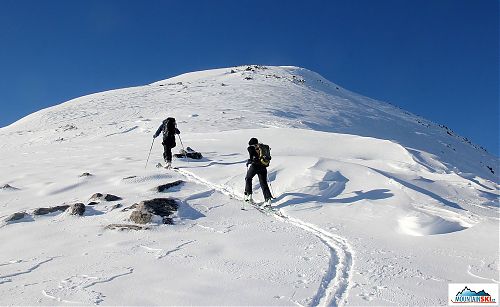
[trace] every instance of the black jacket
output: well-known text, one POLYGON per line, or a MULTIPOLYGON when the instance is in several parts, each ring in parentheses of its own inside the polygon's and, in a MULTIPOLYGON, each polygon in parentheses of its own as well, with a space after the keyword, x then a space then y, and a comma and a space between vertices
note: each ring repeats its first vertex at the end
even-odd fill
POLYGON ((250 145, 247 149, 249 153, 249 158, 247 162, 247 166, 249 164, 257 165, 255 166, 260 166, 264 167, 261 163, 255 146, 254 145, 250 145))
MULTIPOLYGON (((180 132, 177 128, 173 128, 176 130, 170 132, 164 133, 163 136, 163 140, 162 144, 169 147, 174 148, 176 145, 175 138, 175 134, 180 134, 180 132)), ((164 130, 166 124, 164 123, 162 123, 154 135, 154 139, 155 138, 164 130)))

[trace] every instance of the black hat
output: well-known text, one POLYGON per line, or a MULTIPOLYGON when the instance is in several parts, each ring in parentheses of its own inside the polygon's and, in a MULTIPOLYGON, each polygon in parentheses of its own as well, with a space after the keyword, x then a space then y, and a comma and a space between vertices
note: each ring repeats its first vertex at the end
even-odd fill
POLYGON ((258 139, 256 138, 252 138, 250 139, 248 144, 250 145, 254 145, 258 144, 258 139))

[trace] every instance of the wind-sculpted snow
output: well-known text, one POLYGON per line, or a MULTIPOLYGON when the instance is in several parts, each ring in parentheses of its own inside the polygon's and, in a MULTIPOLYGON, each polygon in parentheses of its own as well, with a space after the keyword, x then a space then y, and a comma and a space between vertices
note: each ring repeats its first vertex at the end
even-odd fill
MULTIPOLYGON (((330 82, 311 71, 294 67, 268 67, 251 65, 186 74, 148 85, 87 95, 32 114, 7 127, 0 128, 0 241, 3 247, 0 256, 0 305, 304 305, 445 305, 448 282, 498 282, 498 218, 499 210, 498 159, 450 130, 388 104, 360 96, 330 82), (251 136, 271 147, 272 161, 267 173, 278 215, 267 215, 255 210, 241 210, 247 155, 246 147, 251 136), (174 153, 187 145, 204 155, 201 160, 173 159, 178 171, 153 167, 163 161, 161 138, 151 139, 163 119, 169 116, 176 117, 180 133, 174 153), (160 197, 174 198, 179 205, 171 226, 153 222, 139 227, 129 220, 133 204, 160 197), (76 217, 58 211, 45 215, 32 215, 33 210, 77 203, 86 204, 85 215, 76 217), (121 200, 111 202, 90 200, 95 193, 119 195, 121 200), (21 219, 7 222, 16 212, 21 219), (166 190, 172 182, 184 182, 166 190), (150 160, 146 161, 152 145, 150 160)), ((256 178, 253 197, 258 203, 264 200, 256 178)))
MULTIPOLYGON (((346 240, 338 235, 334 235, 316 226, 289 216, 281 212, 275 216, 280 221, 290 223, 295 226, 304 230, 319 238, 331 251, 330 261, 328 265, 327 271, 320 284, 318 291, 312 299, 311 306, 322 305, 328 306, 332 305, 336 306, 345 304, 347 300, 347 295, 349 288, 349 282, 352 266, 352 250, 346 240)), ((243 201, 241 196, 234 194, 226 187, 217 185, 209 182, 189 172, 179 169, 179 172, 187 177, 188 179, 219 191, 233 198, 243 201)))
POLYGON ((222 69, 191 73, 143 86, 88 95, 33 114, 9 126, 10 130, 1 129, 0 133, 16 144, 18 133, 27 133, 31 138, 21 140, 26 145, 40 143, 69 142, 76 138, 91 139, 96 136, 113 136, 124 133, 150 133, 155 129, 154 125, 168 115, 175 116, 186 131, 199 132, 199 126, 205 131, 215 131, 261 127, 282 127, 305 128, 322 131, 344 133, 394 141, 406 148, 430 154, 447 166, 445 172, 457 170, 464 173, 474 173, 486 179, 498 181, 498 159, 471 143, 468 139, 458 136, 448 128, 431 122, 388 104, 355 94, 330 82, 314 72, 294 67, 274 67, 250 66, 250 70, 244 67, 222 69))

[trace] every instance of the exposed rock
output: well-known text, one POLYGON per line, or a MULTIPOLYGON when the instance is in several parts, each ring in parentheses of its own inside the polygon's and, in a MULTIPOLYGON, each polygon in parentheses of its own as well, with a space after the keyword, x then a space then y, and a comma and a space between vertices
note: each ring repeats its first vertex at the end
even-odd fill
POLYGON ((122 179, 125 180, 130 179, 138 177, 134 175, 135 176, 131 176, 125 177, 122 179))
POLYGON ((122 207, 122 204, 114 204, 116 205, 112 206, 111 210, 114 210, 122 207))
POLYGON ((185 158, 185 157, 193 159, 202 159, 203 157, 201 153, 196 151, 189 147, 187 147, 186 150, 182 149, 179 152, 179 154, 174 154, 175 157, 180 158, 185 158))
POLYGON ((164 224, 171 224, 174 222, 170 217, 174 211, 178 211, 178 204, 174 199, 170 198, 154 198, 156 199, 142 201, 136 205, 136 209, 131 214, 130 219, 135 222, 140 224, 144 224, 152 222, 155 216, 159 216, 164 224))
POLYGON ((104 200, 109 201, 115 201, 122 200, 122 198, 111 194, 106 194, 104 198, 104 200))
POLYGON ((149 228, 150 227, 130 224, 110 224, 105 227, 105 229, 112 230, 117 230, 121 231, 128 230, 148 230, 149 228))
POLYGON ((141 224, 146 224, 152 222, 153 216, 154 215, 149 212, 145 211, 140 211, 135 210, 131 213, 130 217, 130 220, 136 223, 141 224))
POLYGON ((122 200, 122 198, 111 194, 109 194, 95 193, 95 194, 91 196, 90 200, 107 201, 115 201, 122 200))
POLYGON ((6 184, 1 187, 0 188, 2 190, 18 190, 18 188, 16 188, 8 184, 6 184))
POLYGON ((78 177, 86 177, 93 176, 91 173, 85 172, 83 173, 78 177))
POLYGON ((90 198, 90 200, 100 200, 104 198, 104 195, 101 193, 97 193, 93 194, 90 198))
POLYGON ((70 207, 69 205, 62 205, 60 206, 56 206, 47 208, 41 207, 43 208, 38 208, 33 211, 33 215, 43 215, 59 211, 64 211, 70 207))
POLYGON ((74 204, 73 204, 69 207, 68 212, 71 215, 76 215, 83 216, 83 215, 85 212, 85 205, 82 203, 76 203, 74 204))
POLYGON ((173 225, 174 223, 173 219, 169 217, 165 217, 164 216, 163 221, 164 224, 173 225))
POLYGON ((143 201, 140 202, 137 207, 137 210, 146 210, 151 212, 157 215, 164 216, 171 215, 173 211, 177 211, 179 206, 175 200, 171 198, 155 198, 155 199, 143 201))
POLYGON ((26 216, 29 215, 25 212, 17 212, 9 216, 5 219, 5 222, 10 222, 22 219, 26 216))
POLYGON ((161 185, 155 188, 157 192, 163 192, 171 188, 179 185, 185 182, 181 180, 178 180, 176 181, 161 185))
POLYGON ((91 201, 93 202, 90 202, 86 205, 89 206, 93 206, 99 204, 99 202, 91 201))

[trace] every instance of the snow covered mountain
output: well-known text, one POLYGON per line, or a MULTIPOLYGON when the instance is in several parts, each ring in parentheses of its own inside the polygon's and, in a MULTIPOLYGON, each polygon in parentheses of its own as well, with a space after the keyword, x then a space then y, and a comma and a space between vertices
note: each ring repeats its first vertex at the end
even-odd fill
MULTIPOLYGON (((188 305, 446 305, 449 282, 480 282, 499 283, 498 245, 499 239, 499 159, 449 129, 388 104, 355 94, 304 68, 253 65, 189 73, 143 86, 96 93, 36 112, 0 130, 0 305, 188 305), (255 209, 241 210, 248 141, 252 136, 271 146, 273 158, 268 175, 280 215, 265 215, 255 209), (153 167, 162 160, 160 140, 155 141, 149 164, 145 167, 153 135, 163 119, 169 116, 176 117, 184 146, 189 146, 205 155, 203 160, 174 159, 178 172, 153 167), (179 207, 173 217, 174 225, 164 225, 158 218, 138 230, 121 230, 117 224, 136 225, 129 220, 132 204, 160 197, 175 199, 179 207), (46 211, 38 209, 77 204, 86 205, 84 216, 72 216, 64 207, 46 211), (90 197, 96 193, 117 195, 122 199, 108 202, 102 197, 90 197), (161 192, 156 187, 179 180, 184 183, 161 192)), ((255 181, 254 199, 262 201, 262 192, 255 181)))

